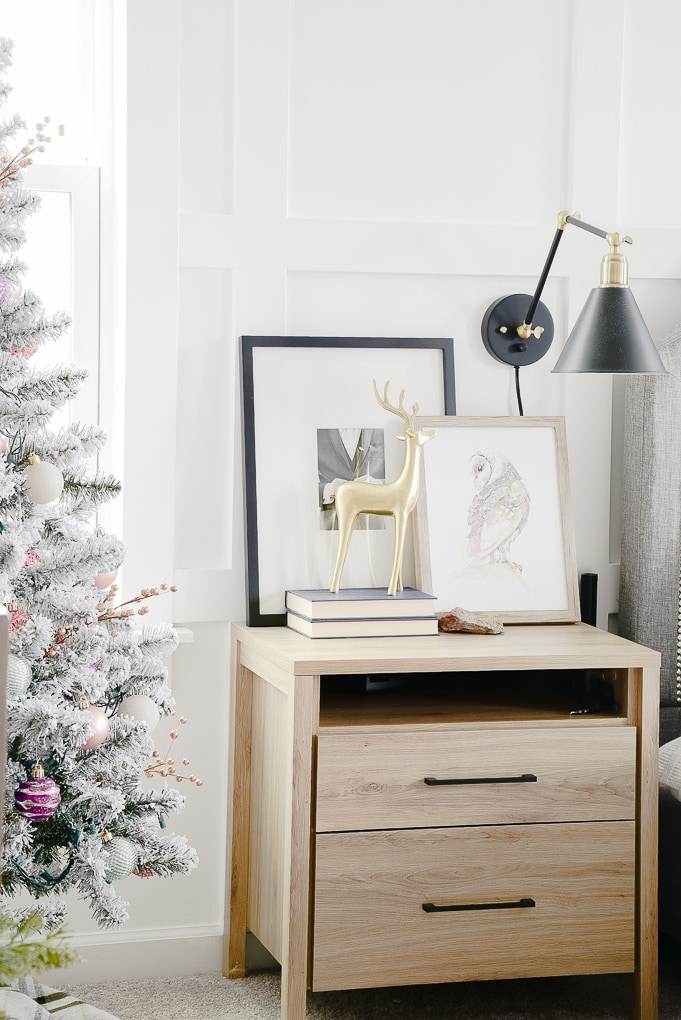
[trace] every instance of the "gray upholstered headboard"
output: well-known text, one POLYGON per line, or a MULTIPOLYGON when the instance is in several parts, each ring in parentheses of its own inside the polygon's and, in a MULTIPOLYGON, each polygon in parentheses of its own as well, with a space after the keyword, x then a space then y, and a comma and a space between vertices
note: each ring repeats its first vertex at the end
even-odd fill
POLYGON ((622 537, 619 612, 619 631, 624 636, 660 651, 662 657, 661 688, 660 744, 681 735, 680 573, 681 569, 681 324, 657 344, 669 376, 632 376, 627 380, 625 402, 622 537))

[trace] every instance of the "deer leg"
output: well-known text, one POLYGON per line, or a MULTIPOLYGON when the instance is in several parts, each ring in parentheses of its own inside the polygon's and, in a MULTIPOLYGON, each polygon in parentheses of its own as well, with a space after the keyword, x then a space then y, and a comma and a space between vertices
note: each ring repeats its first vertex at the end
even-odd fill
POLYGON ((402 564, 403 550, 406 533, 407 514, 402 513, 394 514, 395 526, 395 545, 393 565, 390 581, 387 593, 389 595, 395 595, 398 590, 402 590, 402 564))
POLYGON ((340 588, 341 577, 356 519, 358 515, 346 516, 341 517, 337 512, 338 521, 339 539, 336 563, 331 585, 329 590, 333 593, 337 593, 340 588))

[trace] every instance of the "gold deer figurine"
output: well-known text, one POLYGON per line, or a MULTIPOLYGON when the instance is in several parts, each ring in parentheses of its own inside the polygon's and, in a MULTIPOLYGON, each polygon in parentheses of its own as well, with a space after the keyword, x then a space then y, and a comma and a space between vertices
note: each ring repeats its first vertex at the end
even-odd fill
POLYGON ((419 404, 414 404, 410 415, 404 408, 404 390, 400 392, 399 407, 393 406, 388 399, 388 381, 385 385, 383 399, 379 394, 375 379, 373 382, 376 398, 383 408, 399 416, 406 424, 405 435, 396 437, 406 443, 404 464, 398 477, 392 481, 381 485, 352 480, 340 482, 334 494, 334 500, 338 523, 339 540, 336 563, 330 592, 339 592, 341 576, 355 523, 360 512, 394 517, 395 527, 395 541, 392 571, 387 591, 388 595, 395 595, 398 590, 402 590, 402 562, 407 520, 417 501, 419 482, 419 465, 422 446, 435 435, 435 431, 418 431, 413 427, 419 404))

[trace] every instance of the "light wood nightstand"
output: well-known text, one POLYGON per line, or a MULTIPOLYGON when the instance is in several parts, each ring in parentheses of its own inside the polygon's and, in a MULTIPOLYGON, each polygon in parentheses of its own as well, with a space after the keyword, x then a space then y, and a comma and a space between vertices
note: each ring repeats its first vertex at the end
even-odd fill
POLYGON ((224 974, 244 977, 246 933, 249 929, 282 965, 282 1019, 304 1020, 306 991, 516 977, 619 972, 633 973, 632 1016, 640 1020, 657 1018, 657 737, 660 654, 585 624, 508 626, 502 635, 441 634, 436 637, 312 641, 284 628, 233 627, 231 878, 227 905, 224 974), (594 684, 612 692, 612 699, 592 714, 573 714, 580 692, 594 684), (366 691, 368 677, 380 678, 377 691, 366 691))

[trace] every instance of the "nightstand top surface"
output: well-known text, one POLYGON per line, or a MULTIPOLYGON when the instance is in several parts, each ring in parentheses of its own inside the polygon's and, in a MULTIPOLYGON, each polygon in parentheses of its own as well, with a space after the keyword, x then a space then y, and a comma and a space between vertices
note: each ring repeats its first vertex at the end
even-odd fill
POLYGON ((501 635, 443 634, 435 636, 391 638, 308 639, 285 627, 252 628, 241 624, 232 624, 233 638, 252 654, 273 662, 289 674, 308 675, 343 673, 398 672, 524 669, 637 668, 661 666, 659 652, 583 623, 554 624, 507 625, 501 635))

